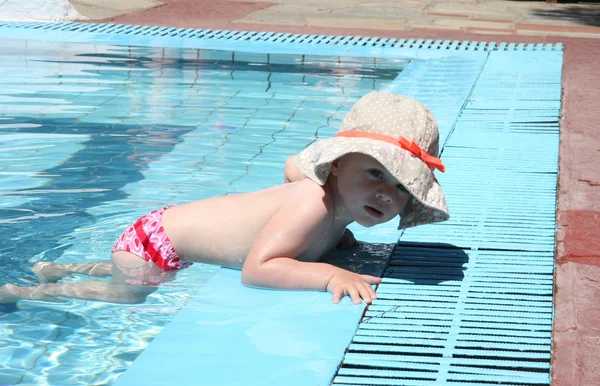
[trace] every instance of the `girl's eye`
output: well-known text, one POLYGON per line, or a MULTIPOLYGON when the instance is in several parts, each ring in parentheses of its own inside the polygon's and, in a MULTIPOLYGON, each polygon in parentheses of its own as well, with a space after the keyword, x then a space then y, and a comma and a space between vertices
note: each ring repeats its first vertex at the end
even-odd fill
POLYGON ((370 169, 369 171, 373 176, 377 178, 381 178, 383 177, 383 173, 379 170, 375 169, 370 169))
POLYGON ((397 188, 402 192, 408 193, 407 189, 403 186, 404 185, 399 184, 398 183, 397 188))

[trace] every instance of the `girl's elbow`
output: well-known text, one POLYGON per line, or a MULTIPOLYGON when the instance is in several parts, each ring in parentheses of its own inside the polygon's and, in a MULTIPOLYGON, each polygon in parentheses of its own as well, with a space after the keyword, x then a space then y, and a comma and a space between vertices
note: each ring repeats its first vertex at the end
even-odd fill
POLYGON ((241 277, 241 281, 244 285, 251 286, 260 286, 260 282, 259 277, 261 276, 257 273, 257 269, 254 267, 248 267, 244 266, 242 270, 241 277))
POLYGON ((298 169, 295 165, 293 160, 295 156, 290 156, 286 161, 284 167, 284 181, 285 183, 294 182, 300 180, 304 178, 304 176, 298 169))

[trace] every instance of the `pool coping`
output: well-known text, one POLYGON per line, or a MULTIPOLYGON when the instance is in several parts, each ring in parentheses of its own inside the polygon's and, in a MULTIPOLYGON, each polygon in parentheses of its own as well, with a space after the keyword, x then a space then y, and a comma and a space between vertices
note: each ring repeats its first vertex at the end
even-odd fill
POLYGON ((400 58, 414 60, 424 60, 450 57, 454 53, 459 56, 469 52, 508 51, 563 51, 562 43, 540 43, 536 44, 430 39, 403 39, 374 37, 283 33, 269 32, 191 29, 186 28, 148 27, 132 25, 59 22, 54 23, 40 22, 0 22, 4 37, 11 37, 11 30, 21 39, 39 39, 42 32, 44 40, 77 43, 84 43, 185 48, 195 48, 244 52, 282 54, 297 54, 308 49, 311 55, 400 58))

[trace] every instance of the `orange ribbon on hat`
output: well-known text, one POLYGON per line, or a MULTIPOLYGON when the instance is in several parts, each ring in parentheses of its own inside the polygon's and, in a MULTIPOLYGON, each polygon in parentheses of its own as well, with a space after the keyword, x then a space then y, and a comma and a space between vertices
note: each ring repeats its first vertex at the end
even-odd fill
POLYGON ((382 134, 368 132, 354 131, 344 131, 336 133, 335 137, 366 138, 382 141, 398 146, 403 149, 408 151, 423 161, 432 170, 435 168, 442 172, 445 172, 445 167, 440 159, 429 154, 413 141, 408 140, 402 136, 396 138, 382 134))

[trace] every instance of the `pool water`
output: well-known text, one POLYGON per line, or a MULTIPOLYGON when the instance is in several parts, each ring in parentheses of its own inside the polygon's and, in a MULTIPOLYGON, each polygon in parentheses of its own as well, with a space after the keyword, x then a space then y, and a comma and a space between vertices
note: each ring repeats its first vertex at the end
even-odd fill
MULTIPOLYGON (((36 285, 38 281, 29 269, 37 261, 78 262, 108 260, 108 252, 121 231, 139 216, 159 207, 215 196, 264 188, 282 182, 284 160, 320 137, 332 136, 352 104, 368 91, 381 89, 395 79, 407 62, 403 60, 295 55, 273 55, 187 49, 171 49, 59 43, 4 39, 0 53, 0 265, 0 284, 36 285)), ((0 306, 0 384, 73 385, 109 384, 116 379, 219 267, 196 264, 178 273, 176 280, 163 286, 140 305, 122 305, 67 299, 54 303, 27 301, 0 306)), ((63 280, 68 281, 90 280, 81 274, 63 280)))

